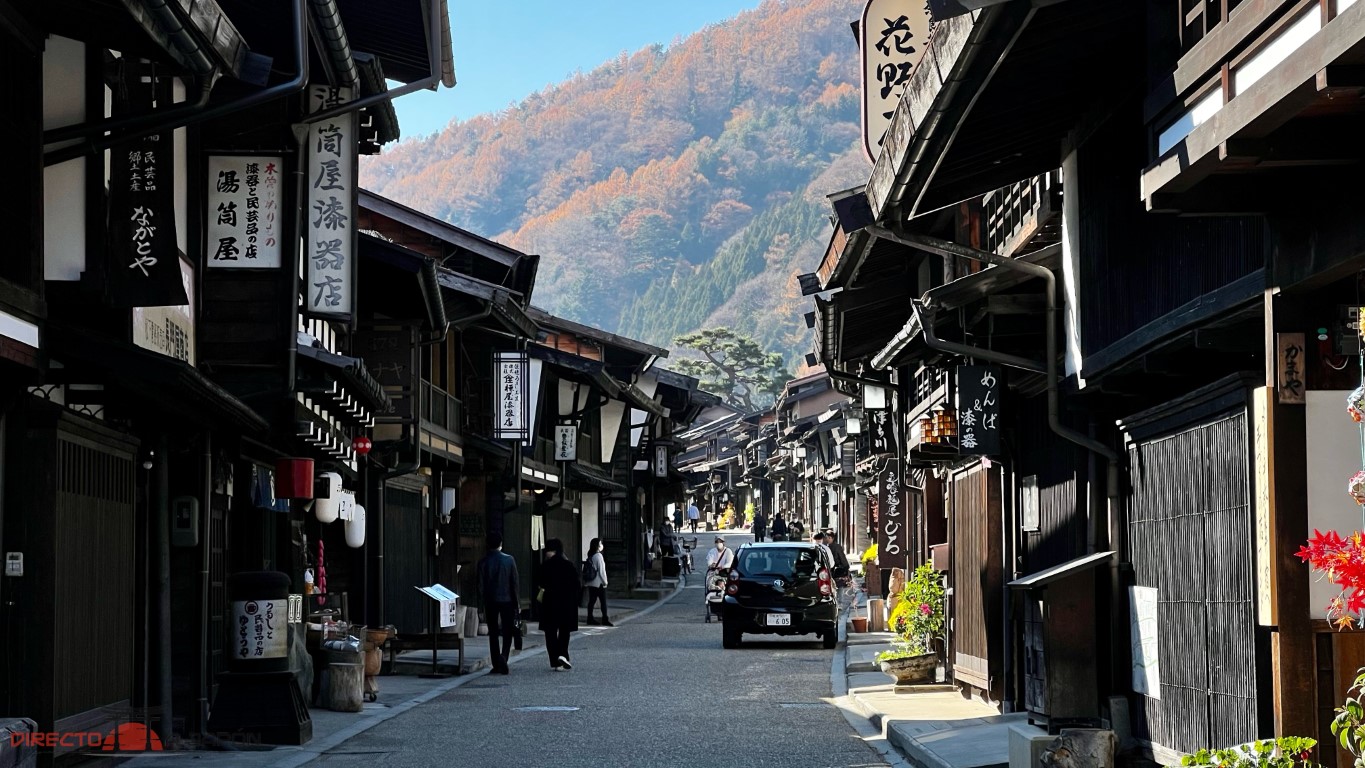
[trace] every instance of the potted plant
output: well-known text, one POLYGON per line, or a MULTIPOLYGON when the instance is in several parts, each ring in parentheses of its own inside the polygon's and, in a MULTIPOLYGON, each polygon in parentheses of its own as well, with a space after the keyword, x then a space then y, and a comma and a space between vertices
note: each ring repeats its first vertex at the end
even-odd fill
POLYGON ((881 588, 880 571, 876 564, 878 553, 875 541, 864 552, 860 558, 863 570, 865 588, 869 596, 881 594, 881 588))
POLYGON ((944 617, 945 590, 941 575, 928 563, 917 568, 900 593, 900 599, 890 617, 890 623, 899 638, 895 646, 890 650, 878 653, 874 659, 885 673, 895 678, 898 685, 934 682, 939 659, 932 643, 942 635, 945 622, 944 617))

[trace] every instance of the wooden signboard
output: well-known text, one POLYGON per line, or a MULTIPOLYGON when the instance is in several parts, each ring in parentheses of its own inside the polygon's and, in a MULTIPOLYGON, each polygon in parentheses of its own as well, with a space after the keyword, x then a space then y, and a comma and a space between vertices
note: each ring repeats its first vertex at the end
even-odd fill
POLYGON ((1304 405, 1306 388, 1305 377, 1305 349, 1304 333, 1276 333, 1277 351, 1276 355, 1277 363, 1277 403, 1304 405))

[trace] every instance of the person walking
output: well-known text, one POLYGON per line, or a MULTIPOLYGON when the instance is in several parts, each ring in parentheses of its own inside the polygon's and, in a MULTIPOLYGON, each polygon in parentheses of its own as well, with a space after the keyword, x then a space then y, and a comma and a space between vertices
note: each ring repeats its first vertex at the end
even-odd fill
POLYGON ((834 561, 834 567, 831 573, 836 580, 846 580, 851 571, 850 564, 845 551, 837 541, 837 534, 831 529, 826 529, 825 534, 825 544, 832 554, 834 561))
POLYGON ((764 542, 767 528, 767 519, 763 511, 760 509, 755 511, 752 528, 755 542, 764 542))
POLYGON ((832 551, 827 545, 825 539, 825 535, 823 531, 816 531, 812 537, 812 541, 818 546, 821 553, 822 562, 825 568, 833 575, 834 565, 834 559, 832 551))
POLYGON ((565 556, 562 542, 558 539, 551 539, 545 545, 546 559, 541 568, 541 593, 540 628, 545 634, 547 651, 552 669, 572 669, 569 654, 569 640, 572 632, 578 629, 578 609, 582 587, 579 571, 565 556))
POLYGON ((583 579, 588 590, 587 625, 599 625, 598 620, 594 618, 594 609, 599 600, 601 609, 601 625, 610 627, 614 626, 608 616, 606 590, 608 583, 602 542, 600 538, 592 538, 589 547, 589 554, 584 566, 583 579))
POLYGON ((696 505, 691 501, 689 501, 687 512, 688 521, 691 528, 691 532, 695 533, 696 531, 700 515, 700 512, 696 505))
POLYGON ((477 564, 478 590, 483 599, 493 673, 510 674, 508 659, 514 639, 519 610, 518 573, 515 560, 503 551, 503 537, 499 534, 490 534, 487 539, 487 554, 477 564))
POLYGON ((789 529, 783 512, 780 511, 776 513, 772 526, 772 537, 773 541, 788 541, 789 529))
POLYGON ((715 539, 715 547, 708 552, 707 559, 708 570, 712 570, 723 571, 728 570, 732 567, 734 559, 734 552, 726 547, 726 543, 723 537, 717 536, 715 539))

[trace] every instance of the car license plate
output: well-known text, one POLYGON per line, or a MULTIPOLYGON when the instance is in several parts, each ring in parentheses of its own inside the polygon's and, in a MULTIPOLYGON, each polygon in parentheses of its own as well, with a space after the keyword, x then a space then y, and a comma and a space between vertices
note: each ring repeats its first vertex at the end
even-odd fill
POLYGON ((791 626, 791 616, 788 614, 779 614, 771 613, 766 615, 766 625, 771 626, 791 626))

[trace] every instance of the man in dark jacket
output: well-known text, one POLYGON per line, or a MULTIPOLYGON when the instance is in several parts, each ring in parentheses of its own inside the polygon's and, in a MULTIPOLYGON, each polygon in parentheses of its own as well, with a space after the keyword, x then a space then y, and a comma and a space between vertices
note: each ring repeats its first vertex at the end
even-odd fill
POLYGON ((755 542, 764 542, 767 528, 767 519, 762 509, 755 510, 753 521, 753 533, 755 542))
POLYGON ((543 594, 541 598, 540 617, 540 627, 546 638, 546 646, 551 668, 568 670, 573 668, 569 656, 569 640, 572 632, 578 630, 579 607, 582 591, 580 571, 565 555, 562 542, 558 539, 550 539, 545 546, 546 559, 540 571, 543 594))
POLYGON ((483 599, 493 672, 501 674, 510 674, 508 659, 514 638, 519 610, 518 574, 515 559, 502 551, 503 540, 500 534, 489 534, 487 542, 489 552, 477 565, 478 587, 483 599), (502 640, 501 649, 498 644, 500 635, 502 640))
POLYGON ((833 556, 834 566, 831 575, 837 579, 842 579, 850 575, 850 565, 844 549, 837 541, 837 534, 831 529, 826 529, 824 539, 825 545, 830 549, 833 556))

